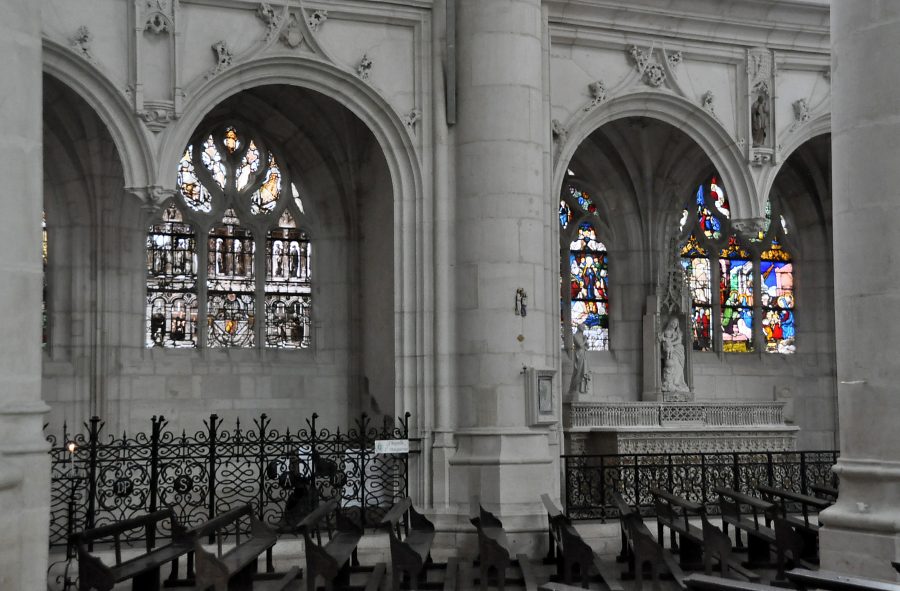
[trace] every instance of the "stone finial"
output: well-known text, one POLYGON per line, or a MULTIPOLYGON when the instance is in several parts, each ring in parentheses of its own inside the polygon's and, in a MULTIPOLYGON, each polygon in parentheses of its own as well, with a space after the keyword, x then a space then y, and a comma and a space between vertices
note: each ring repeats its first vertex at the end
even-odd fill
POLYGON ((359 77, 363 80, 369 80, 370 74, 373 67, 373 62, 368 58, 367 54, 364 54, 361 59, 357 67, 357 73, 359 77))

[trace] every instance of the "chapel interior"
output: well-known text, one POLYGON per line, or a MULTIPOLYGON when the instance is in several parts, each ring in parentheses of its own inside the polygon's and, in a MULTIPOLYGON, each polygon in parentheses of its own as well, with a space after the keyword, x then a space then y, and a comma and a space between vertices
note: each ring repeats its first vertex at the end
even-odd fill
MULTIPOLYGON (((0 350, 0 590, 73 589, 72 533, 169 507, 190 525, 248 502, 274 528, 307 493, 289 478, 300 475, 363 514, 380 515, 404 497, 433 523, 441 556, 476 554, 475 501, 501 519, 515 551, 539 561, 549 549, 547 496, 582 529, 614 522, 609 490, 661 486, 713 508, 716 485, 796 487, 806 495, 814 484, 840 491, 816 517, 819 569, 897 583, 900 557, 900 404, 892 313, 900 295, 898 240, 900 168, 900 0, 113 0, 1 0, 0 43, 3 202, 0 301, 7 312, 0 350)), ((646 490, 628 501, 653 510, 646 490)))

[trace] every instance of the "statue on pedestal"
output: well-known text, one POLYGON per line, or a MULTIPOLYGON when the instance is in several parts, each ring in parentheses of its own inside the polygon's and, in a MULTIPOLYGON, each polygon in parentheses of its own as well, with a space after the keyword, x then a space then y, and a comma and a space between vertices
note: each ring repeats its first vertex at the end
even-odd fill
POLYGON ((673 316, 670 319, 665 328, 659 336, 659 341, 662 347, 663 356, 661 388, 663 392, 676 392, 685 393, 691 391, 685 380, 685 351, 683 334, 679 325, 678 318, 673 316))
POLYGON ((575 396, 579 394, 585 394, 589 392, 590 373, 587 368, 586 358, 587 342, 585 331, 585 324, 581 322, 578 326, 573 336, 573 371, 568 392, 569 396, 575 396))

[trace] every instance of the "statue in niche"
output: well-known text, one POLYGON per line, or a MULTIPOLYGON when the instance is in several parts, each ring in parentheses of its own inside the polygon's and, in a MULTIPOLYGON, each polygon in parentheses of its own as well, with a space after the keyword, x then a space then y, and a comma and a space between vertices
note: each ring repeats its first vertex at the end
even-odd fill
POLYGON ((590 373, 587 369, 586 364, 586 360, 587 340, 585 332, 586 325, 582 323, 578 325, 573 337, 573 360, 574 366, 568 393, 570 396, 588 393, 589 389, 590 373))
POLYGON ((662 392, 689 392, 690 390, 685 381, 685 351, 682 331, 677 317, 671 317, 665 328, 659 336, 663 355, 662 378, 662 392))
POLYGON ((753 146, 759 147, 764 145, 767 137, 770 121, 767 88, 762 84, 757 91, 757 97, 751 108, 751 126, 753 146))

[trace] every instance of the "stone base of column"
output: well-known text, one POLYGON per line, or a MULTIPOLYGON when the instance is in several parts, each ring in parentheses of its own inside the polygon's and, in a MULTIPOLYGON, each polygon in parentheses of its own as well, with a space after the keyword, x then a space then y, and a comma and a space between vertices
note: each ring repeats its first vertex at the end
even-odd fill
MULTIPOLYGON (((477 552, 476 530, 469 521, 472 497, 477 496, 483 506, 501 519, 508 537, 511 554, 524 553, 534 558, 547 552, 547 530, 546 513, 540 499, 541 494, 547 493, 554 498, 559 497, 558 460, 549 453, 549 432, 545 430, 491 428, 458 431, 453 435, 457 445, 455 453, 446 458, 446 479, 444 483, 448 502, 434 516, 437 531, 436 544, 457 548, 461 556, 474 556, 477 552)), ((435 462, 435 473, 445 470, 435 462)))
POLYGON ((898 579, 898 573, 891 567, 891 561, 900 560, 900 509, 897 505, 897 499, 900 492, 900 462, 888 462, 875 460, 841 457, 832 469, 840 477, 839 498, 835 504, 821 513, 818 520, 825 525, 820 531, 820 556, 822 569, 893 581, 898 579))
POLYGON ((49 446, 42 433, 43 417, 49 409, 43 402, 10 401, 0 405, 0 433, 4 434, 0 446, 0 588, 12 590, 41 589, 46 587, 47 577, 50 489, 50 475, 49 446), (5 568, 10 563, 13 568, 5 568))
POLYGON ((891 561, 900 560, 900 535, 882 533, 857 531, 827 526, 819 532, 820 562, 822 570, 836 571, 847 574, 854 574, 862 577, 882 579, 892 581, 900 580, 900 575, 891 567, 891 561))

